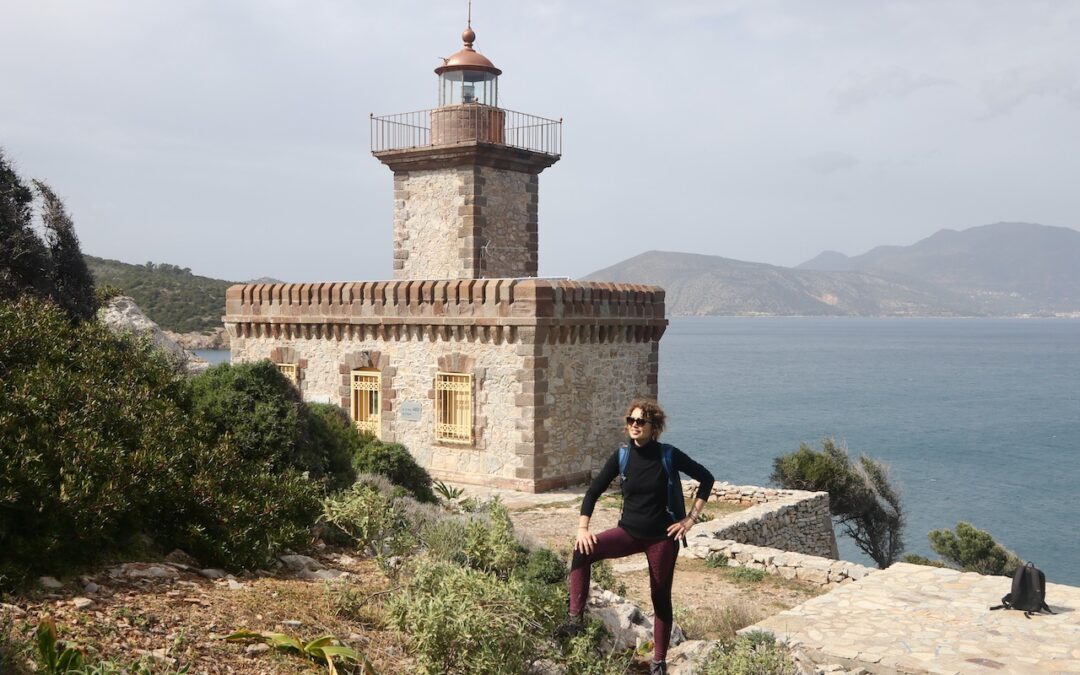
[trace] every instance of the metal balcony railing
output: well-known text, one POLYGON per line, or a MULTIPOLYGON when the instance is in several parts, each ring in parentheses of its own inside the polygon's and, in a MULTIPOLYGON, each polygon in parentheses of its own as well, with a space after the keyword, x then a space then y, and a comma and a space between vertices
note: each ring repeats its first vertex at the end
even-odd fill
POLYGON ((456 106, 450 107, 370 117, 371 149, 373 153, 469 142, 488 142, 555 156, 562 156, 562 120, 553 120, 514 111, 484 106, 456 106), (432 126, 432 113, 446 118, 439 117, 434 134, 432 126))

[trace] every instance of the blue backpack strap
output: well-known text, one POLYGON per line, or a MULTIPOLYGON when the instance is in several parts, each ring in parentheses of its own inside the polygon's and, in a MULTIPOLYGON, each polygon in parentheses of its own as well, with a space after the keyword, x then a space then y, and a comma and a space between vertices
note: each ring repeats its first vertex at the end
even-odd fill
POLYGON ((625 481, 626 470, 628 465, 629 451, 628 447, 625 445, 621 445, 618 450, 619 456, 618 454, 619 473, 621 481, 625 481))
POLYGON ((673 446, 666 444, 662 444, 661 460, 668 479, 668 511, 674 521, 683 520, 686 516, 685 499, 682 493, 682 487, 679 475, 673 466, 673 446))

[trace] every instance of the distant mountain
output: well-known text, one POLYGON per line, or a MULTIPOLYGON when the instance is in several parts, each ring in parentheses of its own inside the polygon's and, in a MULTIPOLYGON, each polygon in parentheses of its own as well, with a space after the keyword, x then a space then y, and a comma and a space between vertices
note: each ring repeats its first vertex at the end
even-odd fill
POLYGON ((164 263, 138 265, 83 255, 98 287, 105 285, 114 286, 133 298, 145 314, 165 330, 181 333, 211 331, 222 326, 221 318, 225 308, 225 290, 234 282, 193 275, 190 269, 164 263))
POLYGON ((882 246, 853 258, 828 250, 794 269, 706 255, 651 251, 588 275, 583 279, 655 284, 667 289, 667 308, 671 315, 842 315, 865 316, 1002 316, 1080 313, 1080 231, 1025 223, 999 223, 961 231, 943 230, 910 246, 882 246))
POLYGON ((967 298, 979 313, 1006 314, 1065 311, 1074 312, 1080 309, 1080 232, 1067 228, 1025 223, 1002 223, 959 230, 944 229, 910 246, 881 246, 861 255, 850 257, 829 250, 798 266, 800 270, 829 271, 851 270, 868 273, 924 288, 946 289, 967 298))
POLYGON ((946 293, 935 293, 861 272, 825 272, 795 269, 704 255, 672 252, 650 251, 588 275, 583 279, 660 285, 665 288, 667 311, 673 315, 752 315, 959 316, 971 313, 967 303, 946 293))

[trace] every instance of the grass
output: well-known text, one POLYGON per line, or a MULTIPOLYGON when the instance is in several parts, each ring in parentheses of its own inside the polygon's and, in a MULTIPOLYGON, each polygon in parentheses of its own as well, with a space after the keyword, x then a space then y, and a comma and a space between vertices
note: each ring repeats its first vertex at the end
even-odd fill
POLYGON ((689 609, 677 606, 674 615, 675 621, 683 630, 689 639, 698 640, 730 640, 735 638, 738 630, 754 624, 770 615, 770 613, 758 605, 743 601, 718 607, 713 607, 689 609))

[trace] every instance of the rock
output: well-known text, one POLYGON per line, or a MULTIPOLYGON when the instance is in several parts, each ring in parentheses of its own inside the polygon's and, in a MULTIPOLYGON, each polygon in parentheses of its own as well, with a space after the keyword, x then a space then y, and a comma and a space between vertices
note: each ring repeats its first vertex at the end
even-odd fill
POLYGON ((257 643, 251 644, 245 647, 244 651, 246 654, 254 656, 269 652, 271 648, 267 643, 257 643))
POLYGON ((296 554, 282 555, 278 558, 288 570, 297 572, 308 571, 315 571, 324 569, 324 566, 316 560, 307 556, 296 554))
POLYGON ((95 603, 92 599, 84 597, 77 597, 71 600, 71 604, 78 610, 87 609, 95 603))
POLYGON ((172 666, 176 666, 177 660, 168 656, 168 648, 161 648, 150 651, 149 655, 151 658, 160 662, 172 666))
POLYGON ((199 563, 195 558, 180 549, 175 549, 165 556, 165 561, 190 568, 199 568, 199 563))
POLYGON ((26 611, 16 605, 4 603, 0 603, 0 609, 4 612, 10 613, 16 616, 24 616, 26 613, 26 611))
POLYGON ((354 558, 348 555, 344 554, 339 554, 336 558, 336 562, 341 565, 348 566, 355 565, 358 561, 354 558))
POLYGON ((198 573, 202 576, 209 579, 220 579, 225 578, 227 574, 225 570, 212 568, 198 570, 198 573))
POLYGON ((164 565, 158 565, 142 563, 126 563, 110 570, 110 576, 119 577, 123 577, 131 579, 175 579, 179 578, 180 574, 175 568, 164 565))
POLYGON ((304 624, 298 620, 285 620, 280 623, 284 627, 294 629, 299 628, 304 624))
POLYGON ((304 570, 298 573, 298 577, 305 580, 320 580, 329 581, 343 578, 348 576, 348 573, 340 570, 326 568, 315 571, 304 570))
POLYGON ((238 590, 242 590, 246 588, 243 584, 233 579, 228 579, 227 584, 229 589, 234 591, 238 590))
MULTIPOLYGON (((652 642, 652 620, 644 614, 637 605, 609 591, 602 591, 597 587, 593 587, 588 603, 588 614, 604 623, 611 636, 601 645, 604 650, 618 650, 633 649, 643 642, 652 642)), ((685 640, 685 635, 677 625, 673 625, 670 646, 676 646, 685 640)))
POLYGON ((209 367, 209 363, 189 352, 167 336, 157 325, 145 315, 132 298, 125 296, 118 296, 111 299, 108 304, 99 310, 98 317, 113 333, 132 334, 141 337, 148 337, 155 346, 166 354, 189 373, 201 372, 209 367))
POLYGON ((667 661, 669 667, 669 675, 696 675, 705 658, 706 658, 720 642, 705 640, 688 640, 668 650, 667 661))
POLYGON ((38 579, 38 585, 44 588, 54 590, 62 588, 65 585, 55 578, 48 576, 43 576, 38 579))
POLYGON ((87 582, 84 587, 84 592, 90 594, 94 594, 98 593, 101 589, 99 585, 93 582, 87 582))

